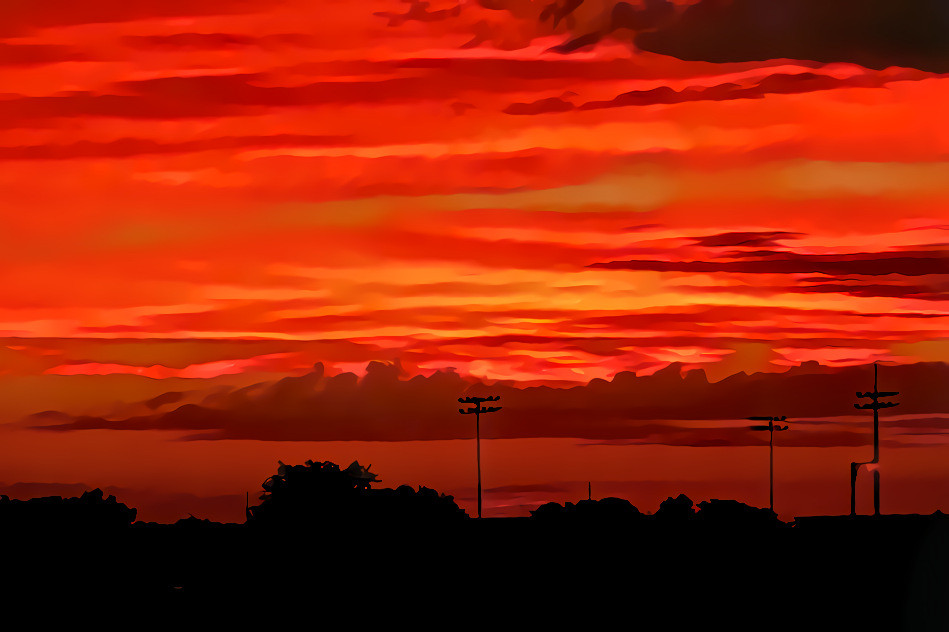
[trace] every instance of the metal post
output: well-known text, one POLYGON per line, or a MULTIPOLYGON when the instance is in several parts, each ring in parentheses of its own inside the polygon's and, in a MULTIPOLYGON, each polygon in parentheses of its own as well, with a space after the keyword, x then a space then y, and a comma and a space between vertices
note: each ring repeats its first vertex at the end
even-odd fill
POLYGON ((482 518, 482 487, 481 474, 480 451, 480 414, 494 412, 501 409, 501 407, 482 407, 482 402, 499 400, 501 396, 491 396, 489 397, 476 397, 458 398, 459 403, 465 403, 474 404, 474 407, 466 409, 459 409, 459 413, 464 414, 475 414, 476 420, 476 447, 477 469, 477 496, 478 518, 482 518))
POLYGON ((482 518, 482 485, 481 474, 480 451, 480 415, 481 411, 480 402, 477 405, 475 414, 476 418, 476 442, 477 464, 477 503, 478 519, 482 518))
POLYGON ((780 417, 748 417, 747 420, 765 420, 769 421, 769 425, 751 426, 751 430, 765 430, 769 431, 769 506, 772 512, 774 511, 774 442, 774 432, 788 430, 789 426, 783 426, 775 425, 775 422, 785 421, 787 419, 784 415, 780 417))
POLYGON ((878 468, 873 471, 874 491, 874 515, 879 517, 880 513, 880 473, 878 468))
POLYGON ((874 422, 874 462, 877 466, 873 473, 874 495, 874 515, 880 515, 880 485, 879 460, 879 414, 878 409, 873 408, 874 422))
POLYGON ((851 466, 851 505, 850 516, 856 516, 855 499, 855 484, 857 476, 857 472, 860 464, 852 461, 851 466))
MULTIPOLYGON (((873 409, 874 450, 873 463, 879 464, 879 409, 875 406, 873 409)), ((874 494, 874 515, 880 516, 880 482, 879 469, 875 469, 873 474, 874 494)), ((874 394, 878 394, 878 365, 874 362, 874 394)), ((876 402, 876 397, 873 401, 876 402)))
POLYGON ((851 515, 855 515, 855 482, 857 471, 861 465, 875 465, 873 472, 873 488, 874 516, 880 516, 880 486, 879 461, 880 457, 879 446, 879 409, 897 406, 898 403, 878 401, 884 397, 891 397, 899 394, 899 392, 882 392, 878 390, 878 365, 874 362, 874 391, 865 393, 859 392, 855 393, 858 398, 869 398, 873 401, 868 404, 853 404, 858 409, 873 409, 873 459, 868 462, 851 464, 851 515))
POLYGON ((769 422, 770 430, 770 495, 770 508, 773 513, 774 507, 774 492, 773 488, 774 474, 774 447, 773 443, 774 433, 774 426, 773 422, 769 422))

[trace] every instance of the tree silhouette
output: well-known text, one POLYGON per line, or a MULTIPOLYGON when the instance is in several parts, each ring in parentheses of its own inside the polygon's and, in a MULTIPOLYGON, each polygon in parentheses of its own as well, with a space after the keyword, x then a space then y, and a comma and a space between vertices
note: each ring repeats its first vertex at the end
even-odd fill
POLYGON ((370 484, 381 481, 368 468, 355 461, 344 469, 329 461, 317 462, 307 460, 304 465, 287 465, 280 462, 277 474, 266 479, 262 485, 264 492, 260 497, 261 504, 247 509, 247 521, 249 525, 286 527, 361 529, 382 522, 463 518, 467 515, 455 503, 452 497, 421 486, 418 491, 404 485, 395 490, 389 489, 373 490, 370 484))
POLYGON ((287 465, 279 461, 277 474, 266 479, 262 484, 264 492, 260 495, 261 505, 248 508, 247 517, 249 523, 305 523, 310 524, 322 522, 328 519, 343 520, 355 514, 361 497, 377 479, 366 467, 360 466, 356 460, 343 471, 336 463, 307 460, 304 465, 287 465))
POLYGON ((693 501, 683 494, 680 494, 675 498, 670 497, 660 503, 659 508, 654 517, 659 520, 673 522, 677 523, 692 519, 695 514, 693 501))
POLYGON ((725 499, 713 499, 697 503, 699 510, 695 517, 701 522, 710 525, 738 525, 763 528, 783 525, 773 510, 766 508, 760 508, 748 505, 735 500, 725 499))
POLYGON ((608 497, 597 500, 582 500, 576 503, 567 502, 563 505, 553 502, 547 502, 531 512, 531 518, 545 520, 603 521, 625 522, 642 518, 642 513, 627 500, 613 497, 608 497))
POLYGON ((0 496, 0 526, 6 529, 35 530, 60 529, 67 530, 90 530, 99 531, 128 528, 136 518, 137 510, 117 501, 114 495, 106 497, 100 488, 84 492, 80 497, 66 498, 55 496, 36 498, 24 500, 11 499, 5 495, 0 496))

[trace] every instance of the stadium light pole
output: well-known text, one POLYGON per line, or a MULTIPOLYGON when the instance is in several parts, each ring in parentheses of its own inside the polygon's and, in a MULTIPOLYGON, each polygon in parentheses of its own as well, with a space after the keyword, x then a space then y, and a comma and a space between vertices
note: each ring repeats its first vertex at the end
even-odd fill
POLYGON ((477 474, 478 478, 477 485, 477 498, 478 518, 482 518, 482 489, 481 474, 480 451, 480 414, 494 412, 500 410, 500 406, 494 406, 482 407, 482 403, 499 400, 501 396, 491 396, 487 397, 467 397, 458 399, 459 403, 473 404, 475 406, 467 409, 459 409, 459 413, 464 414, 474 414, 476 418, 477 474))
POLYGON ((769 469, 770 487, 770 508, 773 513, 774 509, 774 495, 773 491, 774 471, 774 447, 773 440, 775 431, 781 431, 788 430, 789 426, 786 425, 782 427, 775 425, 775 422, 782 422, 788 419, 784 416, 779 417, 748 417, 747 420, 760 421, 769 421, 768 426, 762 425, 751 426, 751 429, 761 431, 767 430, 770 434, 769 449, 770 447, 770 465, 769 469))

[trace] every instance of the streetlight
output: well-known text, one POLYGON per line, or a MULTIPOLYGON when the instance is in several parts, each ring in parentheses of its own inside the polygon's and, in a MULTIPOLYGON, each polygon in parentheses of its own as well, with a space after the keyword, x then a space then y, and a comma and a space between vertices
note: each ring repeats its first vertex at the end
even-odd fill
POLYGON ((501 406, 493 407, 482 407, 481 404, 488 401, 498 401, 501 396, 491 396, 487 397, 467 397, 458 399, 458 403, 467 403, 476 405, 472 408, 464 409, 459 409, 459 413, 464 414, 475 414, 476 418, 477 471, 478 477, 477 489, 478 515, 479 520, 482 516, 482 490, 481 475, 480 452, 480 414, 494 412, 500 410, 501 406))
POLYGON ((773 472, 774 458, 773 454, 774 446, 773 442, 774 432, 788 430, 789 426, 786 425, 782 427, 775 425, 775 422, 782 422, 788 419, 784 416, 779 417, 748 417, 747 420, 762 421, 769 421, 768 425, 761 425, 751 426, 752 430, 764 431, 765 430, 769 431, 770 435, 769 448, 770 446, 770 508, 773 513, 774 510, 774 502, 773 483, 774 477, 773 472))

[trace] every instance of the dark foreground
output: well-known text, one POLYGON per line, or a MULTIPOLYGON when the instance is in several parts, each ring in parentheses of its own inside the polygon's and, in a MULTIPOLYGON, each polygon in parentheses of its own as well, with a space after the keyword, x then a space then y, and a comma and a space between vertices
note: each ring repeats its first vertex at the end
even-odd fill
POLYGON ((390 524, 367 528, 254 529, 243 525, 217 525, 199 521, 80 532, 58 528, 5 531, 4 593, 8 605, 37 600, 54 603, 79 597, 106 609, 122 605, 146 620, 153 613, 182 616, 244 613, 280 617, 292 612, 308 614, 312 621, 346 619, 359 626, 402 622, 452 628, 472 625, 605 626, 640 629, 760 629, 798 627, 802 629, 949 630, 949 519, 939 515, 800 519, 793 526, 727 525, 688 522, 507 519, 467 520, 428 526, 390 524))

